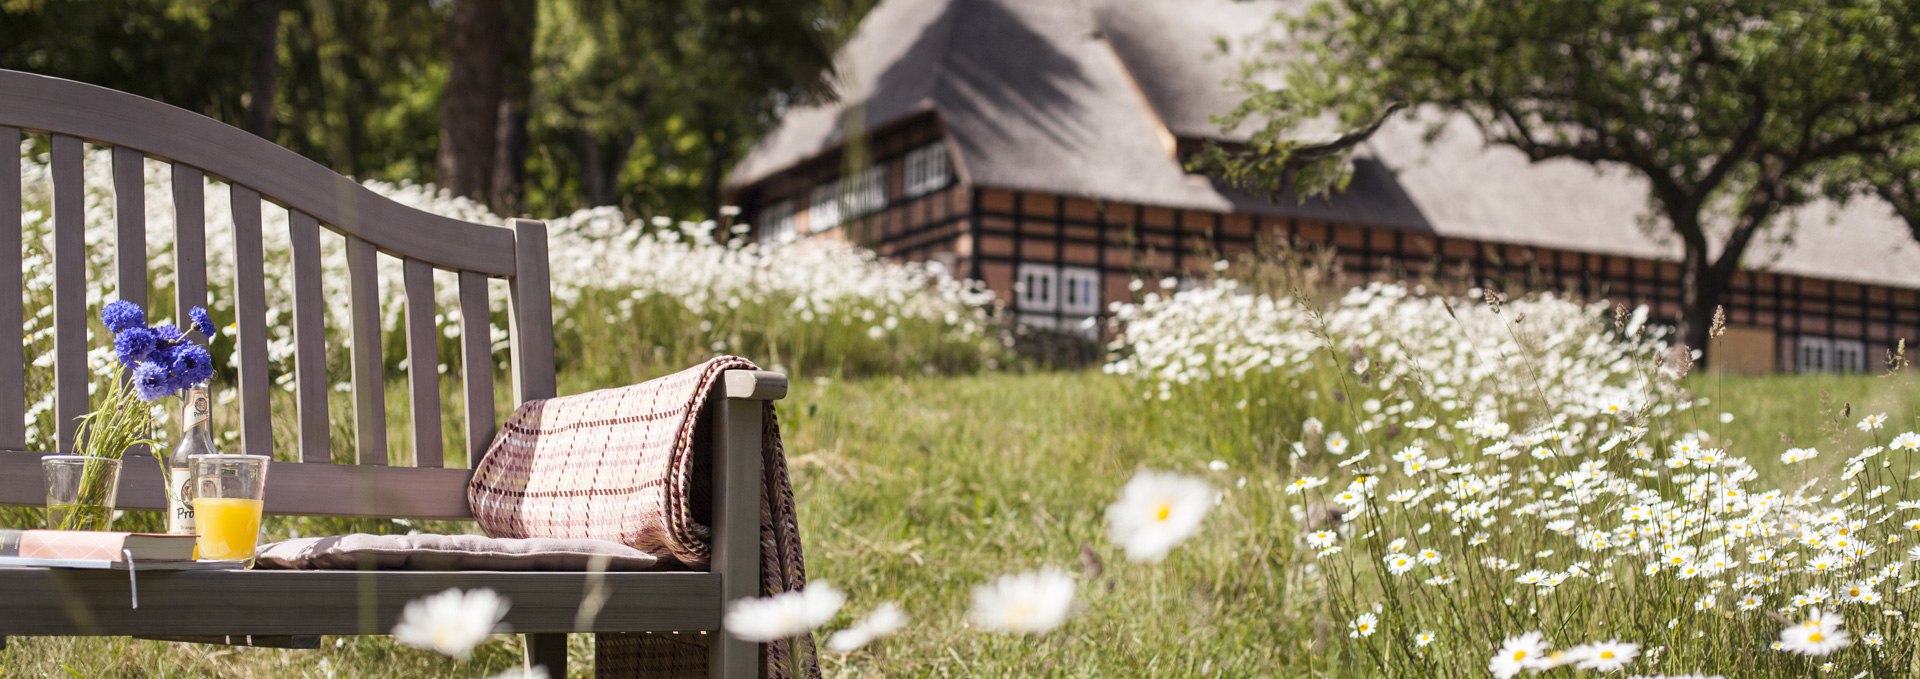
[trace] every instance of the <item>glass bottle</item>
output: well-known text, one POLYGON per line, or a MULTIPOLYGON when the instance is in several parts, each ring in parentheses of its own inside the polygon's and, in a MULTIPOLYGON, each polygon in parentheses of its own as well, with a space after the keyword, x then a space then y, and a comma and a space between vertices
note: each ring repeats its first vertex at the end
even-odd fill
POLYGON ((192 386, 183 400, 183 424, 181 441, 174 449, 168 461, 168 532, 172 534, 196 534, 194 511, 191 501, 192 475, 191 456, 215 453, 211 437, 210 424, 211 410, 207 384, 203 382, 192 386))

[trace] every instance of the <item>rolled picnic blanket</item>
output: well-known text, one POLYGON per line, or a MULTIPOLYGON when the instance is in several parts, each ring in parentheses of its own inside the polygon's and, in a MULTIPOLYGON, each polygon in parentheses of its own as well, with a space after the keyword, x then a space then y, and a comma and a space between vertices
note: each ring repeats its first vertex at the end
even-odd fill
MULTIPOLYGON (((711 449, 708 427, 701 426, 711 392, 728 369, 758 369, 751 361, 735 356, 720 356, 687 370, 637 385, 523 403, 506 421, 475 471, 467 493, 476 520, 489 537, 591 538, 619 542, 695 570, 706 569, 710 553, 711 481, 707 461, 695 456, 711 449)), ((761 511, 762 593, 768 595, 804 588, 805 574, 792 493, 772 402, 765 402, 761 511)), ((631 634, 596 634, 596 676, 671 679, 706 678, 706 642, 701 635, 631 634)), ((786 641, 767 644, 765 677, 788 678, 788 655, 797 651, 805 662, 804 679, 819 677, 811 636, 801 636, 792 649, 786 641)))

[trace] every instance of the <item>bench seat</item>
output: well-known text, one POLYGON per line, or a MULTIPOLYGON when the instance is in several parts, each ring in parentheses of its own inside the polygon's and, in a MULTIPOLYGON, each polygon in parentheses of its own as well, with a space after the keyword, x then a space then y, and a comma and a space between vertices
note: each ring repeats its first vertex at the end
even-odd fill
POLYGON ((331 635, 386 634, 394 627, 406 602, 451 588, 492 588, 512 603, 504 622, 516 633, 623 631, 713 631, 720 623, 721 577, 710 573, 682 572, 600 573, 468 571, 157 571, 137 573, 139 609, 132 609, 128 574, 123 571, 28 568, 0 568, 0 598, 7 613, 0 615, 0 636, 82 635, 111 636, 198 635, 331 635), (582 600, 597 589, 607 597, 592 621, 578 620, 582 600))

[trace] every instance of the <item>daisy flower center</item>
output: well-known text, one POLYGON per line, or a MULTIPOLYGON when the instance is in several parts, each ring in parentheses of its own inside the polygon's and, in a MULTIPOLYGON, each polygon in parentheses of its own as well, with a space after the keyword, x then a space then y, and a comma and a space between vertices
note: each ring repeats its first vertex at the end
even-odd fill
POLYGON ((1172 506, 1171 502, 1163 502, 1157 506, 1155 514, 1155 520, 1159 522, 1165 522, 1171 514, 1172 506))
POLYGON ((1809 636, 1809 640, 1813 642, 1818 643, 1824 641, 1824 635, 1818 632, 1814 632, 1809 636))
POLYGON ((1527 650, 1516 650, 1512 657, 1513 661, 1518 662, 1524 660, 1527 655, 1527 650))

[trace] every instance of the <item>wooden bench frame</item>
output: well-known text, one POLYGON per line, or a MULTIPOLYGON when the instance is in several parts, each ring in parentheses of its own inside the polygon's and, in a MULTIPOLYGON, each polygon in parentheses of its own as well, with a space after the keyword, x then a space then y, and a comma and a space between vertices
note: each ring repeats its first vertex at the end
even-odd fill
MULTIPOLYGON (((272 453, 260 201, 283 205, 290 214, 298 449, 273 467, 266 496, 268 513, 399 518, 469 519, 466 469, 443 468, 432 270, 458 272, 468 461, 478 461, 496 432, 487 281, 508 280, 514 401, 552 397, 555 390, 546 224, 518 218, 505 228, 448 219, 401 205, 273 143, 185 110, 129 94, 50 77, 0 70, 0 164, 0 346, 19 346, 22 309, 22 176, 18 150, 24 132, 51 135, 56 415, 58 449, 73 450, 74 418, 88 411, 83 162, 85 142, 112 148, 118 297, 146 305, 145 160, 171 162, 176 210, 176 319, 206 301, 204 179, 217 178, 232 186, 241 450, 272 453), (319 235, 322 226, 345 237, 347 242, 356 464, 334 464, 329 430, 319 235), (389 466, 376 258, 381 252, 404 262, 405 338, 409 369, 415 466, 389 466)), ((527 637, 528 659, 564 677, 567 632, 702 632, 710 634, 710 677, 760 676, 760 648, 719 632, 725 603, 759 594, 762 402, 784 397, 787 380, 776 372, 730 371, 713 395, 714 545, 710 572, 612 573, 405 572, 151 572, 138 575, 139 609, 131 609, 128 577, 122 572, 0 568, 0 640, 9 635, 128 635, 260 645, 309 646, 321 635, 388 633, 407 601, 451 587, 494 589, 513 602, 504 622, 527 637), (582 601, 605 597, 596 617, 582 616, 582 601)), ((43 505, 40 453, 26 450, 24 363, 20 352, 0 352, 0 504, 43 505)), ((124 469, 118 506, 132 510, 166 507, 157 467, 130 462, 124 469)))

